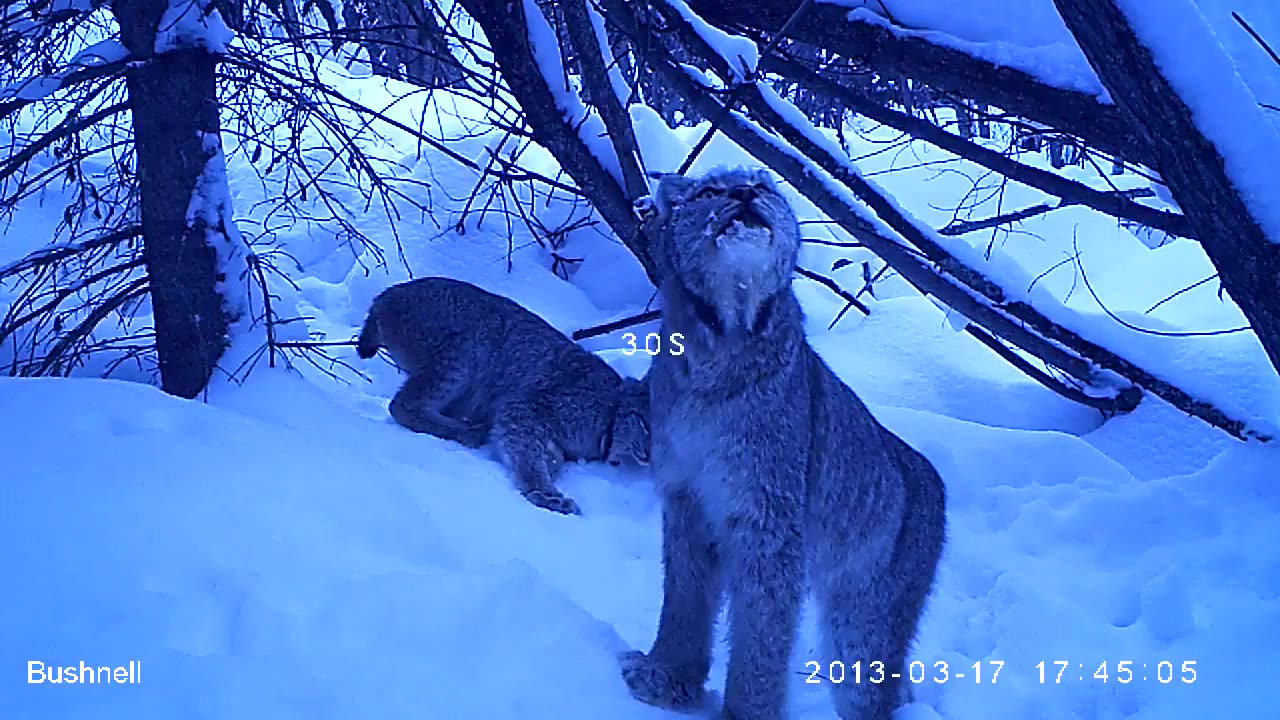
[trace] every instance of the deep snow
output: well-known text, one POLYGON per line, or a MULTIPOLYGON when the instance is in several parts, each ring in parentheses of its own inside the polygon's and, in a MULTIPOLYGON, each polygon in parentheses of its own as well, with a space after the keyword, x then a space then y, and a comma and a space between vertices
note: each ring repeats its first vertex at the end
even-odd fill
MULTIPOLYGON (((369 378, 334 367, 342 382, 302 363, 296 373, 259 366, 242 385, 218 376, 205 403, 178 400, 137 382, 0 378, 0 544, 6 588, 0 632, 0 718, 550 718, 565 720, 677 718, 631 701, 616 671, 615 652, 651 643, 661 601, 658 501, 644 472, 589 465, 569 467, 561 485, 585 509, 582 517, 562 517, 534 508, 516 494, 493 455, 402 430, 386 418, 386 403, 401 378, 388 362, 358 362, 349 349, 336 352, 369 378), (26 663, 75 664, 142 662, 144 681, 138 686, 30 686, 26 663)), ((885 424, 934 460, 948 486, 950 539, 913 658, 926 672, 907 720, 1275 718, 1270 688, 1280 664, 1272 639, 1280 617, 1279 450, 1237 442, 1155 400, 1108 422, 1032 383, 948 323, 938 308, 894 279, 878 285, 869 318, 850 313, 828 331, 844 302, 813 282, 796 279, 812 343, 885 424), (1122 661, 1133 662, 1134 681, 1117 683, 1122 661), (1156 677, 1161 661, 1171 663, 1172 683, 1156 677), (1054 660, 1070 663, 1059 684, 1054 660), (1107 681, 1092 676, 1105 661, 1107 681)), ((272 279, 280 304, 311 318, 304 330, 349 339, 376 291, 411 275, 448 274, 511 296, 566 332, 643 310, 652 293, 637 262, 616 241, 589 227, 570 234, 560 253, 584 259, 568 282, 550 272, 548 255, 522 227, 469 217, 461 234, 450 230, 475 178, 442 156, 413 157, 414 141, 387 129, 393 144, 370 149, 406 164, 411 178, 431 183, 438 216, 402 220, 396 228, 353 196, 341 198, 388 261, 308 222, 275 229, 274 241, 296 260, 297 291, 272 279)), ((1075 206, 1028 220, 1014 233, 965 235, 974 257, 1034 282, 1038 300, 1059 302, 1095 331, 1243 417, 1280 421, 1280 386, 1250 334, 1158 340, 1118 328, 1104 316, 1072 263, 1049 269, 1078 251, 1093 287, 1110 309, 1147 327, 1202 331, 1241 324, 1238 311, 1208 283, 1145 314, 1161 298, 1213 272, 1197 244, 1178 240, 1153 251, 1113 222, 1075 206)), ((944 156, 920 144, 880 154, 893 134, 866 128, 864 137, 849 133, 858 165, 928 227, 944 226, 976 170, 965 164, 910 167, 944 156)), ((793 663, 793 718, 834 718, 823 685, 806 683, 815 660, 827 676, 835 659, 813 656, 815 627, 805 624, 793 663)), ((705 127, 667 131, 651 110, 632 109, 649 168, 674 169, 705 127)), ((61 214, 56 199, 21 209, 0 245, 0 265, 28 251, 61 214)), ((807 244, 800 262, 856 290, 862 261, 880 264, 862 251, 807 244)), ((226 138, 232 205, 251 223, 269 192, 226 138)), ((332 84, 376 107, 392 104, 404 87, 332 73, 332 84)), ((977 218, 1044 201, 1036 191, 1011 185, 972 206, 977 218)), ((644 373, 646 358, 622 355, 618 333, 584 342, 629 376, 644 373)), ((717 135, 692 170, 748 161, 741 151, 717 135)), ((551 227, 580 213, 561 198, 540 206, 540 218, 551 227)), ((549 155, 532 147, 521 161, 554 176, 549 155)), ((458 152, 479 158, 492 136, 457 141, 458 152)), ((849 239, 826 225, 805 225, 808 237, 849 239)), ((1105 190, 1106 180, 1074 167, 1065 172, 1105 190)), ((416 127, 419 118, 399 104, 388 111, 416 127)), ((792 197, 803 219, 819 220, 811 204, 792 197)), ((123 378, 148 380, 146 368, 124 367, 123 378)), ((724 681, 722 647, 709 686, 724 681)), ((445 132, 460 135, 460 121, 444 114, 445 132)))

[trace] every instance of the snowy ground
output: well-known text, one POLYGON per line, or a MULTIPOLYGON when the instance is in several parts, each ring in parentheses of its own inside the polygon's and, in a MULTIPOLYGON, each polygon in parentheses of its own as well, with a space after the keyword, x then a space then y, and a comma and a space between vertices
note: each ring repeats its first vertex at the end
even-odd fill
MULTIPOLYGON (((358 362, 370 379, 258 368, 242 386, 219 378, 206 403, 177 400, 140 383, 111 380, 0 380, 0 446, 7 470, 0 484, 0 569, 7 581, 0 632, 0 719, 153 718, 286 719, 503 718, 581 720, 677 717, 631 701, 616 669, 617 650, 650 645, 660 605, 659 508, 646 474, 594 465, 569 468, 561 486, 585 509, 582 517, 555 516, 521 500, 491 455, 397 428, 384 409, 400 378, 386 362, 358 362), (123 686, 27 685, 27 662, 74 666, 82 660, 93 666, 142 662, 142 683, 123 686)), ((1280 662, 1272 640, 1280 619, 1280 451, 1236 442, 1154 400, 1108 423, 1034 384, 952 327, 932 303, 887 282, 867 319, 851 314, 827 331, 842 302, 814 283, 796 280, 814 345, 888 426, 934 460, 948 486, 951 536, 914 657, 925 671, 904 719, 1274 718, 1273 686, 1280 662), (1120 662, 1131 662, 1132 681, 1121 684, 1120 662)), ((624 250, 589 230, 572 236, 564 253, 586 258, 569 283, 550 273, 545 253, 519 228, 511 239, 500 221, 458 234, 406 219, 402 259, 385 221, 372 212, 361 221, 394 262, 366 273, 363 256, 310 227, 281 232, 277 241, 299 261, 297 293, 277 288, 330 339, 349 338, 376 291, 409 275, 454 275, 513 297, 567 331, 640 311, 650 299, 641 271, 624 250), (507 272, 508 240, 518 248, 507 272)), ((1151 303, 1213 272, 1196 245, 1180 241, 1153 251, 1113 223, 1070 207, 1026 223, 1018 235, 967 239, 1034 277, 1079 249, 1094 288, 1113 310, 1153 328, 1209 329, 1239 324, 1238 310, 1217 301, 1212 282, 1145 315, 1151 303)), ((1046 293, 1093 319, 1095 330, 1232 410, 1264 422, 1280 421, 1280 390, 1249 335, 1151 340, 1109 326, 1070 263, 1037 281, 1046 293)), ((966 181, 928 166, 875 177, 923 221, 942 227, 966 181)), ((793 718, 833 719, 824 685, 807 683, 815 660, 829 676, 834 658, 814 656, 814 627, 806 624, 794 658, 793 718)), ((651 169, 673 169, 701 128, 664 138, 652 115, 636 112, 651 169)), ((474 179, 437 156, 415 164, 445 210, 464 199, 474 179)), ((2 245, 6 257, 58 212, 32 207, 2 245)), ((868 173, 939 156, 918 147, 861 159, 868 173)), ((643 358, 621 356, 616 334, 587 342, 629 375, 645 372, 643 358)), ((975 210, 977 217, 1041 201, 1035 192, 1012 188, 975 210)), ((260 192, 232 160, 236 208, 251 207, 260 192)), ((741 153, 718 137, 698 165, 741 162, 741 153)), ((801 261, 824 273, 844 253, 811 245, 801 261)), ((831 275, 856 288, 858 264, 831 275)), ((871 153, 886 146, 860 141, 855 151, 871 153)), ((723 650, 710 685, 723 681, 723 650)), ((368 98, 383 91, 354 83, 368 98)))

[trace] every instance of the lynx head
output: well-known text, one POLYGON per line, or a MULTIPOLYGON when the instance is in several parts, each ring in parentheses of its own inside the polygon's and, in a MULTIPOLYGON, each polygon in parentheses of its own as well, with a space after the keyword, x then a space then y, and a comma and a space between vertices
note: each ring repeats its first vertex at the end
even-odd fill
POLYGON ((677 283, 709 316, 703 320, 724 330, 754 328, 763 305, 789 286, 799 250, 800 236, 797 217, 766 171, 739 168, 714 170, 701 177, 662 176, 653 195, 661 230, 658 252, 663 262, 664 282, 677 283))
POLYGON ((621 396, 616 412, 612 434, 612 441, 608 449, 606 460, 610 465, 617 466, 625 462, 645 466, 649 465, 650 449, 650 433, 648 421, 648 411, 649 399, 647 382, 630 378, 624 378, 621 390, 621 396))

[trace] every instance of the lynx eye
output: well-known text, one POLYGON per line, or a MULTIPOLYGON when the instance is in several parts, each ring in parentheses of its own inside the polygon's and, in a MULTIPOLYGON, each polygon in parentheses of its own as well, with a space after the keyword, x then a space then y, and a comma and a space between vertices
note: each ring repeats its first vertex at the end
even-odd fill
POLYGON ((704 188, 696 193, 693 197, 694 200, 708 199, 718 195, 721 193, 716 188, 708 187, 709 188, 704 188))

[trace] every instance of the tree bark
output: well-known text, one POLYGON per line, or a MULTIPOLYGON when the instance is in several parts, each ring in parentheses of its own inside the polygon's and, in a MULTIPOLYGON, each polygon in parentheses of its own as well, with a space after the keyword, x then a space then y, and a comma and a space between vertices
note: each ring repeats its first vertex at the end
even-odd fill
POLYGON ((220 133, 215 81, 216 57, 204 49, 192 48, 154 54, 157 26, 168 5, 167 0, 117 0, 113 6, 125 46, 138 60, 126 72, 137 159, 144 256, 149 278, 162 390, 181 397, 194 398, 203 391, 228 344, 227 333, 230 320, 217 285, 222 279, 215 249, 208 243, 207 228, 202 221, 188 222, 187 214, 197 182, 214 151, 207 149, 204 138, 220 133))
POLYGON ((1273 366, 1280 372, 1280 243, 1280 238, 1268 238, 1229 179, 1221 153, 1198 129, 1189 108, 1172 88, 1114 0, 1055 0, 1055 6, 1130 125, 1137 129, 1154 160, 1153 164, 1177 201, 1220 275, 1222 284, 1253 327, 1273 366))

